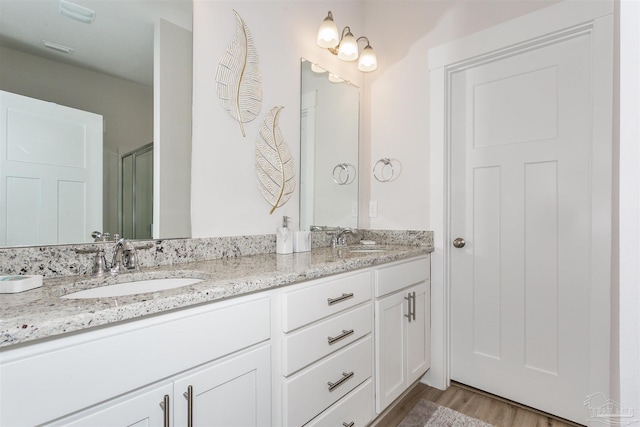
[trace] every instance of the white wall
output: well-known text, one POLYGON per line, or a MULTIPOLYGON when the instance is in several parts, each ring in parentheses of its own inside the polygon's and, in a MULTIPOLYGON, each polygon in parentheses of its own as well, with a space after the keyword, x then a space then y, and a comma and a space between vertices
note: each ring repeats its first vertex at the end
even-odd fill
POLYGON ((285 106, 280 115, 280 128, 296 162, 296 175, 299 176, 300 57, 304 57, 329 69, 360 85, 362 77, 355 64, 340 61, 327 51, 316 46, 317 29, 330 9, 339 28, 348 24, 355 34, 361 34, 363 27, 363 11, 361 2, 330 1, 326 2, 278 1, 196 1, 194 5, 194 83, 192 181, 192 237, 199 237, 274 233, 284 214, 292 218, 291 227, 298 228, 299 186, 286 204, 269 215, 270 207, 258 189, 255 174, 255 139, 264 115, 275 106, 285 106), (262 74, 263 99, 262 112, 257 119, 245 125, 247 136, 243 139, 238 125, 223 108, 217 96, 215 76, 218 62, 234 36, 236 23, 233 8, 237 11, 249 28, 259 55, 262 74))

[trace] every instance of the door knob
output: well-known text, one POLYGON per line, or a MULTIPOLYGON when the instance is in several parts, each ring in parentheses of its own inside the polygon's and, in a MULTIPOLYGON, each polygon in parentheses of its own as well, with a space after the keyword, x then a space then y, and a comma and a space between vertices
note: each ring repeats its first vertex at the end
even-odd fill
POLYGON ((457 248, 462 248, 464 247, 466 242, 465 241, 463 238, 459 237, 453 240, 453 246, 457 248))

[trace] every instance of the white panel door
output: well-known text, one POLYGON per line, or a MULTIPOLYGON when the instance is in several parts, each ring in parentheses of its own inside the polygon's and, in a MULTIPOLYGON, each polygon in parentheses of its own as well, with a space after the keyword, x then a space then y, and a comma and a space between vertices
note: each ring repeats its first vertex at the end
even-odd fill
POLYGON ((588 414, 583 404, 589 393, 590 326, 592 239, 592 205, 611 201, 592 199, 592 33, 584 31, 473 64, 451 75, 451 236, 464 238, 466 246, 451 249, 451 378, 493 393, 584 424, 588 414))
POLYGON ((91 242, 91 230, 102 230, 102 116, 95 114, 7 92, 0 91, 0 204, 0 246, 91 242))
POLYGON ((236 427, 267 426, 271 425, 271 396, 270 345, 263 345, 253 350, 239 355, 233 355, 225 360, 206 367, 174 382, 174 426, 236 427), (191 414, 189 414, 189 399, 191 399, 191 414))

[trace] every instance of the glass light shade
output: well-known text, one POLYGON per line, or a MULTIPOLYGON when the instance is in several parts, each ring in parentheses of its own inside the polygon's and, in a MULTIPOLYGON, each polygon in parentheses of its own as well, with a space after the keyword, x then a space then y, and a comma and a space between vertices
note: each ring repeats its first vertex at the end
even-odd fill
POLYGON ((367 44, 359 58, 358 67, 359 71, 368 72, 375 71, 377 68, 377 58, 371 46, 367 44))
POLYGON ((312 63, 310 69, 315 73, 324 73, 328 71, 324 69, 319 66, 319 65, 312 63))
POLYGON ((338 54, 338 58, 345 61, 352 61, 358 59, 358 49, 357 42, 355 38, 351 32, 348 32, 343 38, 340 44, 338 54))
POLYGON ((327 48, 335 48, 339 43, 339 39, 338 30, 331 16, 329 14, 324 20, 319 27, 317 39, 317 43, 320 47, 327 48))
POLYGON ((332 73, 329 73, 328 78, 329 81, 333 83, 340 83, 344 82, 344 79, 337 75, 332 73))

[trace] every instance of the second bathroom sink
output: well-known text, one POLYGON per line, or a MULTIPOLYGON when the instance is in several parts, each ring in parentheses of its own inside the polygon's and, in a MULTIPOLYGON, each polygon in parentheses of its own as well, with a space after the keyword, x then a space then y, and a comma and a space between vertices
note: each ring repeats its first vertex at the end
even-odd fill
POLYGON ((61 298, 70 299, 80 299, 125 296, 143 293, 154 292, 177 288, 194 284, 201 282, 204 279, 186 278, 162 278, 156 279, 133 281, 97 287, 76 292, 61 296, 61 298))

